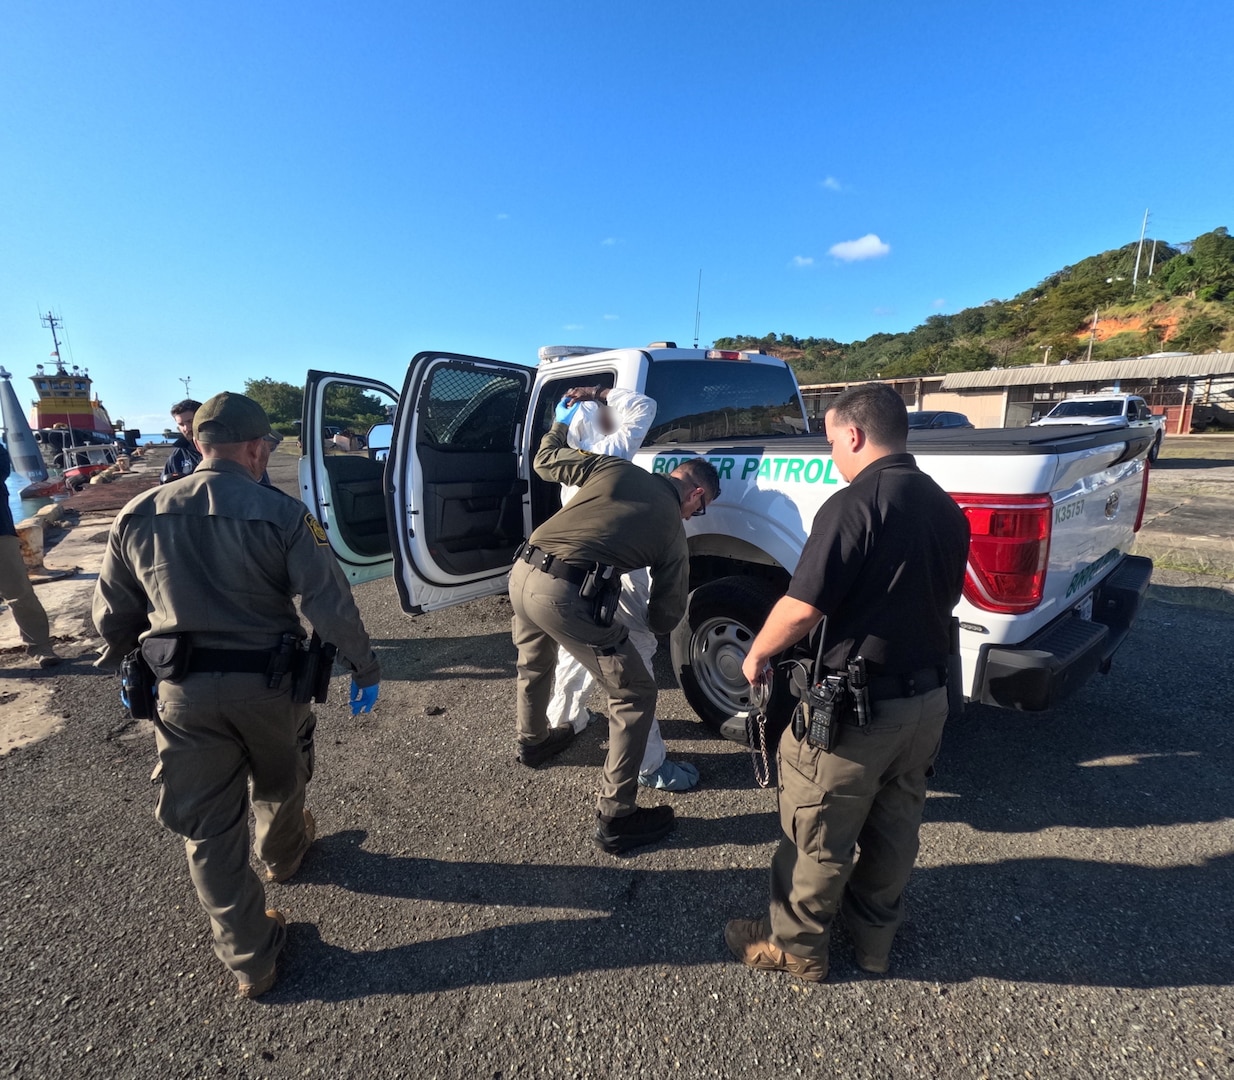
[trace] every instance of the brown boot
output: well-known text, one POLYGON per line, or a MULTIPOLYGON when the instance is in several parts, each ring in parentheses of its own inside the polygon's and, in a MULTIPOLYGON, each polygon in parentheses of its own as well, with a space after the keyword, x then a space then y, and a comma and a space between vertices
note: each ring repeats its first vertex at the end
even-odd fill
POLYGON ((265 872, 265 881, 270 882, 285 882, 295 875, 298 871, 305 855, 315 839, 316 831, 315 820, 311 812, 306 807, 303 811, 305 826, 306 841, 301 852, 284 870, 276 871, 267 864, 265 872))
POLYGON ((820 982, 826 979, 828 972, 828 961, 824 959, 799 957, 786 952, 771 940, 769 920, 765 919, 733 919, 726 924, 724 932, 725 941, 732 955, 745 965, 761 970, 786 972, 806 981, 820 982))
MULTIPOLYGON (((237 973, 237 996, 241 998, 250 999, 256 998, 270 990, 276 981, 277 975, 277 964, 272 964, 268 971, 254 979, 250 979, 246 975, 237 973)), ((267 909, 265 915, 277 922, 281 928, 286 928, 286 917, 276 909, 267 909)))

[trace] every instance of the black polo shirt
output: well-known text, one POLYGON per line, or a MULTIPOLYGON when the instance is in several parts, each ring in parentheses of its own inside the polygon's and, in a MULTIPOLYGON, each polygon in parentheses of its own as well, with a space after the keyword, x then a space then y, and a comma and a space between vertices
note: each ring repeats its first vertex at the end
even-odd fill
POLYGON ((962 510, 936 482, 918 469, 911 453, 884 456, 864 468, 848 486, 835 493, 819 510, 786 595, 816 607, 827 616, 824 662, 839 671, 850 657, 865 656, 872 674, 906 674, 922 668, 945 664, 949 651, 951 614, 962 593, 970 530, 962 510))

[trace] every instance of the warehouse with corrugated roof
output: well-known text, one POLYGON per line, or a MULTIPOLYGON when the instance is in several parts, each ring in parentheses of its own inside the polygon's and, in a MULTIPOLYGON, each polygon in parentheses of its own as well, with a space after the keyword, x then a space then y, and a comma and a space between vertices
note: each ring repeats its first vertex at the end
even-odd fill
MULTIPOLYGON (((977 427, 1020 427, 1049 411, 1058 400, 1079 394, 1124 393, 1141 395, 1155 413, 1165 413, 1169 435, 1214 429, 1234 429, 1234 352, 1199 354, 1167 353, 1109 361, 1070 362, 877 380, 895 386, 910 410, 945 410, 963 413, 977 427)), ((825 410, 838 394, 855 382, 806 384, 800 388, 809 414, 820 431, 825 410)))

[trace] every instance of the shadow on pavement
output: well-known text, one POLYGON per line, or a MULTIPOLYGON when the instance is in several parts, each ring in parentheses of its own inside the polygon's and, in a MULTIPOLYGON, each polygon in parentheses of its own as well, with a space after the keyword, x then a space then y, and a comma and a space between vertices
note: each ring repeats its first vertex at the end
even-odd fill
MULTIPOLYGON (((354 892, 453 906, 451 925, 512 917, 506 908, 570 911, 572 916, 518 921, 387 948, 354 950, 332 945, 310 924, 291 924, 284 976, 265 1001, 344 1000, 383 994, 425 993, 635 967, 671 968, 728 961, 719 933, 726 918, 757 913, 767 894, 764 870, 643 871, 620 864, 613 867, 485 864, 368 854, 359 845, 365 833, 348 832, 325 838, 308 878, 339 881, 354 892)), ((1046 858, 917 870, 910 888, 911 915, 893 954, 893 977, 934 982, 962 982, 982 977, 1072 985, 1153 987, 1234 983, 1234 948, 1228 897, 1234 889, 1234 854, 1197 866, 1150 868, 1125 864, 1046 858)), ((845 932, 839 930, 832 950, 833 982, 859 979, 845 932)))

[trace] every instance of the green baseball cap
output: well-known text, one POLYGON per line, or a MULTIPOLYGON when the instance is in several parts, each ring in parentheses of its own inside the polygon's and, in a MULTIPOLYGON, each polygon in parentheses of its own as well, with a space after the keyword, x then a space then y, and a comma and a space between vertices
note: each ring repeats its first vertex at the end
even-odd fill
POLYGON ((259 438, 266 438, 276 444, 281 440, 281 436, 271 430, 267 415, 259 403, 243 395, 229 392, 223 392, 212 397, 199 407, 194 418, 193 430, 195 438, 203 444, 221 444, 245 442, 259 438))

